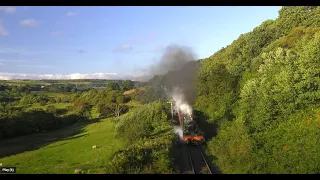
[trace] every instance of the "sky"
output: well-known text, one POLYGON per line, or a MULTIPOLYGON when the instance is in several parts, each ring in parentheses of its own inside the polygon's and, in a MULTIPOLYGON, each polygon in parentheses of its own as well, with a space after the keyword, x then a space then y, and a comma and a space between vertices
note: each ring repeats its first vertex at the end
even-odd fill
POLYGON ((190 47, 199 59, 205 58, 213 54, 220 49, 230 44, 242 34, 251 31, 265 20, 277 18, 281 7, 275 6, 184 6, 163 6, 143 7, 133 6, 65 6, 27 6, 7 7, 1 6, 0 11, 0 79, 81 79, 85 78, 124 79, 139 80, 145 73, 148 68, 159 60, 166 47, 173 44, 183 46, 190 47))

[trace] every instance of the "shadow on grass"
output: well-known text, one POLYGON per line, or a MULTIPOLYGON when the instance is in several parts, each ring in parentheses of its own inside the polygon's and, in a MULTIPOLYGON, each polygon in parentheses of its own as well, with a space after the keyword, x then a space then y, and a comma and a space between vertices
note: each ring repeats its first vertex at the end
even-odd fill
POLYGON ((63 140, 65 140, 76 139, 87 135, 84 135, 74 136, 83 132, 84 132, 84 127, 90 124, 100 122, 101 118, 94 118, 96 119, 85 120, 79 121, 71 125, 64 127, 60 129, 44 133, 37 133, 24 136, 2 140, 0 143, 0 158, 2 158, 8 156, 13 155, 27 151, 31 151, 36 150, 55 142, 63 140))

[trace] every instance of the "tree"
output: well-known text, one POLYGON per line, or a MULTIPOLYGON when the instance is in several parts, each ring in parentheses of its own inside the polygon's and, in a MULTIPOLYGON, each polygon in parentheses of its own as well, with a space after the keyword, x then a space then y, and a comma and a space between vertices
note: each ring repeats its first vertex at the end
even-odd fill
POLYGON ((134 83, 130 80, 126 80, 122 82, 121 89, 124 91, 130 90, 134 88, 134 83))
POLYGON ((122 95, 118 96, 116 99, 116 103, 121 104, 125 102, 125 97, 122 95))
POLYGON ((48 102, 44 100, 40 100, 40 102, 39 102, 41 106, 45 106, 47 103, 48 102))
POLYGON ((53 105, 48 105, 46 109, 47 112, 56 114, 57 110, 53 105))
POLYGON ((296 85, 297 91, 301 92, 298 96, 298 102, 304 105, 314 104, 318 104, 320 101, 320 56, 319 58, 320 50, 320 31, 313 36, 312 40, 305 39, 305 46, 303 46, 303 51, 299 55, 299 59, 296 63, 298 67, 298 75, 297 77, 298 81, 296 85))
POLYGON ((116 103, 112 103, 110 104, 98 104, 97 107, 97 111, 100 115, 100 117, 112 117, 110 116, 119 117, 123 114, 127 112, 128 111, 128 107, 127 106, 116 103))
POLYGON ((119 90, 120 89, 119 85, 115 82, 113 81, 111 81, 107 83, 107 90, 119 90))
POLYGON ((115 117, 119 118, 120 116, 121 110, 124 108, 122 107, 117 103, 115 105, 114 103, 114 108, 113 109, 115 117))

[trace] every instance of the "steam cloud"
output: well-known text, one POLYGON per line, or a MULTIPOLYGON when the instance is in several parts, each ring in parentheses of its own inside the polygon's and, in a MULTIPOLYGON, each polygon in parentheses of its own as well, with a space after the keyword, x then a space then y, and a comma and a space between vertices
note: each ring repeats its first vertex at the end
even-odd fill
POLYGON ((183 140, 183 131, 181 127, 179 126, 174 126, 174 133, 178 135, 179 135, 180 140, 183 140))
MULTIPOLYGON (((155 87, 154 88, 155 91, 160 91, 157 89, 162 88, 160 92, 162 92, 166 98, 174 102, 174 108, 177 112, 178 110, 183 114, 188 115, 192 115, 192 109, 191 105, 193 105, 196 98, 195 74, 197 66, 197 63, 195 55, 191 49, 183 46, 171 45, 166 48, 164 53, 158 63, 150 67, 150 74, 154 75, 153 81, 155 87)), ((179 135, 181 140, 183 135, 183 130, 180 126, 174 127, 174 132, 179 135)))
POLYGON ((170 98, 174 103, 174 108, 177 112, 179 110, 182 114, 191 115, 192 115, 192 108, 185 99, 185 97, 183 93, 180 88, 175 87, 172 94, 171 93, 170 98))

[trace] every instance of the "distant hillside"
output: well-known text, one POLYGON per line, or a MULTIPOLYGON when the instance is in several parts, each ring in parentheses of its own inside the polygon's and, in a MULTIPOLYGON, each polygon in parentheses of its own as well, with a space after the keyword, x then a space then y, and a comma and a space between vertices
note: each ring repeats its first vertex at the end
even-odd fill
MULTIPOLYGON (((53 80, 49 79, 41 80, 30 80, 24 79, 22 80, 0 80, 0 85, 8 85, 13 86, 28 85, 37 86, 42 87, 40 86, 57 85, 67 85, 80 87, 84 86, 87 88, 105 88, 107 83, 112 81, 118 83, 116 84, 120 85, 126 80, 116 80, 96 79, 81 79, 61 80, 53 80)), ((134 85, 137 85, 141 82, 135 81, 133 81, 134 85)))

